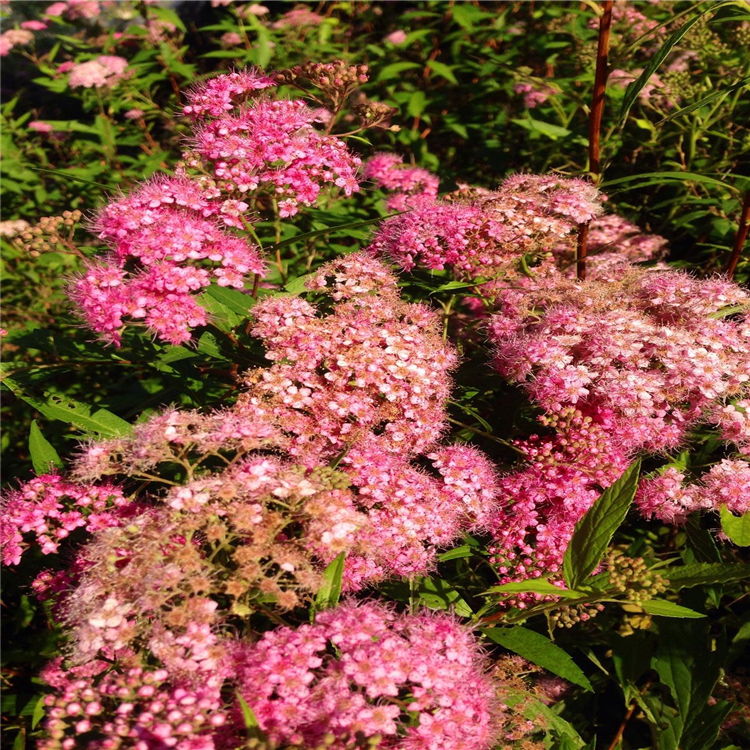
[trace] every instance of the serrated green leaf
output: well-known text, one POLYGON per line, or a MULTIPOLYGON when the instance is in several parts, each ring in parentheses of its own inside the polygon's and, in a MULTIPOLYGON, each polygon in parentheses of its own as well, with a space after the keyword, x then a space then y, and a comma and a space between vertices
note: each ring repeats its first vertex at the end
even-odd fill
POLYGON ((403 73, 409 70, 417 69, 420 67, 417 63, 405 62, 397 62, 383 67, 378 70, 377 81, 384 81, 393 79, 398 77, 403 73))
POLYGON ((285 285, 284 290, 289 293, 297 295, 305 292, 307 281, 312 279, 316 274, 311 273, 292 279, 285 285))
POLYGON ((661 599, 633 602, 647 613, 651 615, 673 618, 686 618, 691 619, 706 618, 705 614, 696 611, 676 604, 670 601, 661 599))
POLYGON ((739 563, 735 564, 713 563, 692 563, 678 567, 661 569, 659 573, 668 579, 671 587, 675 589, 686 588, 699 585, 709 585, 745 579, 750 579, 750 564, 739 563))
POLYGON ((45 713, 45 704, 44 702, 45 696, 41 695, 36 703, 32 714, 31 723, 31 728, 34 730, 44 717, 45 713))
POLYGON ((534 593, 548 595, 559 596, 565 598, 578 598, 586 595, 582 592, 559 587, 544 579, 532 579, 530 580, 512 582, 492 587, 485 592, 485 594, 500 593, 534 593))
POLYGON ((428 60, 427 65, 433 72, 452 83, 457 85, 458 82, 452 70, 452 67, 440 62, 436 60, 428 60))
POLYGON ((531 662, 587 690, 593 690, 591 683, 569 654, 555 644, 547 637, 527 628, 517 626, 510 628, 486 628, 481 631, 495 642, 521 656, 531 662))
POLYGON ((245 318, 249 317, 249 310, 253 307, 257 300, 245 293, 237 289, 223 287, 216 285, 210 285, 206 291, 213 298, 238 315, 245 318))
POLYGON ((36 398, 25 393, 18 387, 14 388, 15 383, 6 377, 3 382, 14 390, 16 395, 48 418, 58 420, 103 437, 119 437, 132 433, 132 427, 128 422, 103 408, 92 412, 91 407, 70 398, 66 398, 55 394, 45 394, 44 399, 36 398))
POLYGON ((639 458, 622 475, 619 479, 606 489, 576 525, 573 535, 564 554, 563 565, 564 578, 569 588, 574 589, 586 579, 596 569, 605 553, 615 532, 625 518, 634 498, 638 483, 641 462, 639 458))
POLYGON ((726 506, 721 506, 720 510, 721 524, 724 534, 735 544, 742 547, 750 546, 750 511, 740 516, 736 516, 729 511, 726 506))
POLYGON ((462 617, 471 617, 473 613, 472 609, 456 590, 447 582, 441 579, 430 577, 424 577, 419 580, 417 594, 420 602, 432 609, 451 609, 458 615, 462 617))
POLYGON ((316 595, 316 608, 319 610, 335 607, 338 603, 340 598, 342 587, 342 580, 345 564, 346 552, 341 552, 326 568, 323 574, 323 581, 321 586, 316 595))
POLYGON ((61 468, 63 463, 53 446, 46 440, 41 431, 36 420, 32 420, 28 444, 34 470, 37 475, 48 473, 51 468, 61 468))

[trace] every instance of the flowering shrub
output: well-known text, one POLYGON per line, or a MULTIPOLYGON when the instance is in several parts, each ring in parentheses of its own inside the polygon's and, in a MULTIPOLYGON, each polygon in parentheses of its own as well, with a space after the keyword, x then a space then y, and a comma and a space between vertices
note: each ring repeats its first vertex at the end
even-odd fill
POLYGON ((567 4, 332 4, 275 8, 224 0, 203 4, 68 1, 45 6, 1 3, 4 89, 15 92, 3 109, 5 209, 0 234, 10 267, 4 341, 12 418, 4 445, 11 462, 0 522, 9 629, 3 717, 15 747, 158 750, 573 749, 597 746, 726 750, 741 746, 748 534, 750 362, 744 251, 750 206, 739 156, 744 146, 741 63, 747 20, 737 4, 690 10, 664 3, 567 4))

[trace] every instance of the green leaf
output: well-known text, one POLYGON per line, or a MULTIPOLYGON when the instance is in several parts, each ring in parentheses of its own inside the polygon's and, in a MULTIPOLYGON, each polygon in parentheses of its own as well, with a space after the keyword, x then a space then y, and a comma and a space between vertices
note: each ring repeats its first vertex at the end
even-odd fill
POLYGON ((335 607, 338 603, 340 598, 342 587, 342 580, 345 564, 346 552, 341 552, 326 568, 323 574, 323 582, 316 596, 316 609, 320 610, 335 607))
POLYGON ((440 562, 444 562, 456 559, 461 559, 470 557, 472 553, 472 548, 468 545, 462 545, 452 549, 438 555, 438 559, 440 562))
POLYGON ((587 578, 595 570, 606 551, 615 532, 625 518, 634 498, 638 483, 641 462, 639 458, 622 475, 619 479, 606 489, 576 525, 573 535, 564 554, 563 565, 564 578, 569 588, 574 589, 587 578))
POLYGON ((423 577, 419 582, 417 590, 419 601, 432 609, 451 609, 458 615, 462 617, 471 617, 473 613, 472 609, 456 590, 446 581, 430 577, 423 577))
POLYGON ((61 468, 63 463, 53 446, 46 440, 41 431, 36 420, 32 420, 28 444, 34 470, 37 475, 48 473, 52 467, 57 468, 61 468))
POLYGON ((379 69, 377 79, 379 81, 385 81, 400 77, 402 73, 408 70, 418 69, 420 67, 417 63, 405 62, 397 62, 383 67, 379 69))
POLYGON ((493 587, 487 590, 484 594, 499 593, 536 593, 546 595, 560 596, 566 598, 577 598, 586 595, 582 592, 559 587, 544 579, 529 579, 531 580, 511 582, 493 587))
POLYGON ((14 390, 15 394, 48 418, 57 420, 70 424, 83 430, 104 437, 120 437, 132 433, 132 426, 126 421, 107 410, 102 408, 92 412, 92 408, 73 399, 47 393, 43 400, 26 394, 20 389, 14 386, 14 382, 7 378, 3 382, 14 390))
POLYGON ((640 607, 647 613, 651 615, 673 618, 693 618, 691 619, 705 618, 706 615, 676 604, 667 600, 660 599, 632 602, 640 607))
POLYGON ((257 301, 256 299, 238 289, 223 287, 216 285, 212 285, 207 288, 207 293, 212 297, 237 314, 246 318, 249 316, 249 311, 257 301))
POLYGON ((720 513, 722 530, 731 541, 735 544, 742 547, 750 546, 750 511, 740 516, 736 516, 729 511, 725 506, 720 506, 720 513))
POLYGON ((670 114, 657 123, 659 125, 668 122, 688 113, 692 112, 722 96, 747 86, 750 84, 750 76, 747 76, 729 87, 718 90, 711 93, 690 105, 670 114))
POLYGON ((290 280, 285 286, 284 289, 288 293, 296 295, 301 294, 307 291, 306 285, 308 281, 318 274, 310 273, 290 280))
POLYGON ((664 735, 665 743, 660 736, 660 747, 687 747, 692 740, 693 726, 698 729, 706 723, 701 715, 705 709, 719 675, 726 651, 720 644, 712 651, 709 646, 709 627, 707 622, 666 620, 659 624, 660 640, 652 665, 659 675, 660 681, 668 687, 674 700, 679 715, 670 718, 664 727, 658 727, 659 734, 664 735))
POLYGON ((43 695, 39 697, 39 698, 34 707, 31 720, 31 728, 35 729, 40 722, 44 717, 45 713, 45 704, 44 702, 45 696, 43 695))
POLYGON ((399 215, 405 212, 397 212, 384 217, 378 217, 366 220, 362 220, 328 227, 296 235, 292 237, 271 245, 266 246, 267 252, 274 252, 278 249, 282 249, 301 241, 339 232, 349 229, 354 229, 385 221, 385 220, 399 215))
POLYGON ((264 745, 267 737, 260 727, 259 723, 252 709, 242 696, 238 690, 235 694, 240 706, 248 739, 255 739, 260 740, 264 745))
POLYGON ((551 139, 554 140, 571 135, 571 131, 563 127, 529 117, 525 118, 513 118, 511 121, 532 132, 536 132, 546 136, 551 139))
POLYGON ((104 184, 81 178, 62 170, 54 170, 42 168, 30 167, 27 168, 37 172, 47 173, 56 178, 66 182, 73 181, 105 189, 106 190, 111 191, 115 189, 113 186, 104 184))
POLYGON ((502 702, 532 722, 537 726, 541 724, 559 738, 564 738, 573 742, 573 747, 578 749, 584 748, 585 744, 576 730, 571 724, 553 711, 535 696, 528 692, 511 688, 503 688, 501 694, 502 702))
POLYGON ((671 587, 675 589, 687 588, 699 585, 709 585, 745 579, 750 579, 750 564, 739 563, 735 564, 713 563, 692 563, 678 567, 662 569, 658 572, 668 579, 671 587))
POLYGON ((588 690, 593 690, 590 682, 583 672, 573 660, 571 656, 545 636, 534 631, 520 626, 509 628, 486 628, 481 631, 495 642, 528 660, 565 679, 588 690))
POLYGON ((654 184, 660 184, 666 181, 693 182, 722 187, 734 192, 739 192, 738 188, 726 181, 710 176, 688 171, 663 171, 630 176, 616 179, 605 183, 600 187, 610 190, 614 187, 618 188, 615 192, 623 192, 627 190, 638 189, 654 184), (626 187, 618 187, 622 185, 629 185, 626 187))
POLYGON ((627 116, 638 95, 675 46, 680 42, 685 35, 705 14, 714 8, 709 7, 688 21, 671 35, 654 55, 637 80, 628 85, 622 104, 618 124, 624 123, 627 116))
POLYGON ((428 60, 427 65, 433 72, 452 83, 457 84, 458 82, 450 66, 435 60, 428 60))

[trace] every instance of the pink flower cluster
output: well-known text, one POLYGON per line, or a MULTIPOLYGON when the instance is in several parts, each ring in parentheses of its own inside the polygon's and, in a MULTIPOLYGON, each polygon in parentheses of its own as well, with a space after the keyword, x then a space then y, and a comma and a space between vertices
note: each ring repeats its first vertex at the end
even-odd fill
POLYGON ((47 714, 45 725, 46 736, 38 744, 39 750, 118 750, 122 748, 133 748, 137 750, 159 750, 169 748, 177 750, 215 750, 214 734, 227 720, 220 691, 224 676, 221 671, 191 676, 184 674, 177 676, 166 669, 142 666, 131 654, 122 658, 120 670, 111 670, 105 661, 93 661, 84 666, 63 670, 59 658, 46 667, 43 678, 56 689, 56 694, 44 697, 47 714))
POLYGON ((10 29, 0 34, 0 56, 7 56, 14 47, 19 46, 23 46, 30 43, 34 39, 34 35, 30 29, 10 29))
POLYGON ((44 11, 45 15, 56 17, 64 16, 68 20, 72 21, 80 19, 92 19, 97 17, 101 12, 100 3, 96 0, 67 0, 64 2, 56 2, 48 6, 44 11))
POLYGON ((439 179, 427 170, 418 167, 403 165, 403 157, 390 153, 378 153, 368 160, 364 168, 363 179, 372 181, 376 186, 395 193, 387 199, 388 210, 403 211, 420 204, 419 198, 433 199, 438 195, 439 179))
POLYGON ((187 178, 154 179, 103 208, 95 222, 100 237, 109 244, 112 253, 106 260, 90 264, 82 277, 73 283, 70 294, 88 324, 107 341, 119 346, 124 319, 142 320, 153 333, 174 345, 191 339, 191 329, 207 322, 206 310, 197 303, 195 294, 208 287, 213 279, 220 285, 241 289, 253 274, 264 275, 264 266, 255 246, 223 229, 215 215, 226 209, 226 205, 204 199, 187 178))
POLYGON ((332 313, 318 318, 316 307, 298 297, 275 297, 259 304, 254 311, 256 322, 252 332, 264 342, 273 367, 252 371, 243 404, 262 405, 292 437, 290 451, 304 462, 337 454, 376 431, 379 445, 390 452, 418 453, 435 442, 445 428, 444 408, 450 387, 449 373, 458 363, 452 348, 443 341, 437 315, 428 307, 399 300, 395 278, 380 263, 364 254, 355 254, 321 267, 307 287, 330 295, 335 302, 332 313))
POLYGON ((92 532, 121 523, 123 516, 131 502, 118 487, 108 484, 98 485, 85 485, 69 482, 56 474, 44 474, 26 483, 17 490, 9 492, 3 503, 0 519, 0 531, 3 564, 14 565, 19 563, 24 552, 29 547, 28 536, 33 535, 35 543, 44 555, 56 553, 62 540, 79 528, 92 532))
MULTIPOLYGON (((733 283, 719 279, 697 280, 678 272, 648 272, 632 269, 618 280, 577 283, 553 276, 538 285, 501 291, 497 314, 490 320, 490 338, 496 346, 496 367, 514 382, 521 383, 534 402, 546 410, 542 422, 556 431, 551 438, 534 437, 518 444, 528 456, 528 464, 502 479, 501 497, 511 501, 495 518, 493 555, 505 580, 521 579, 558 571, 564 550, 576 523, 599 495, 601 488, 610 485, 639 451, 668 451, 678 446, 697 421, 725 422, 725 430, 741 442, 741 409, 724 405, 725 399, 746 393, 750 382, 750 350, 747 318, 723 314, 747 304, 748 294, 733 283)), ((721 503, 741 511, 747 490, 747 467, 743 462, 725 461, 713 468, 699 485, 682 486, 683 475, 672 469, 646 483, 637 503, 643 513, 670 522, 682 522, 691 511, 717 508, 721 503)))
POLYGON ((361 731, 366 736, 382 735, 388 748, 409 748, 415 750, 480 750, 491 747, 496 738, 497 700, 477 645, 471 634, 449 615, 426 612, 400 615, 379 604, 367 603, 359 605, 347 604, 318 614, 314 625, 303 625, 296 629, 282 627, 266 634, 256 643, 240 643, 235 654, 239 690, 256 715, 262 729, 274 742, 313 745, 330 733, 336 737, 332 750, 345 750, 346 740, 361 731))
POLYGON ((92 60, 82 63, 75 64, 70 70, 69 83, 72 88, 82 87, 91 88, 111 87, 127 77, 126 69, 129 63, 126 59, 118 56, 102 55, 92 60))
POLYGON ((278 199, 280 216, 288 217, 297 213, 299 204, 313 205, 325 185, 339 187, 347 196, 359 190, 357 173, 361 160, 350 152, 342 140, 314 129, 316 114, 301 100, 277 100, 259 99, 234 114, 227 114, 204 124, 196 130, 194 147, 195 159, 188 162, 193 166, 203 165, 227 191, 242 194, 262 188, 268 190, 278 199))
POLYGON ((733 513, 741 515, 750 512, 750 465, 747 461, 723 459, 700 477, 699 481, 686 484, 686 474, 673 467, 668 467, 659 475, 642 481, 635 500, 642 513, 648 517, 654 517, 668 523, 683 523, 690 513, 703 510, 718 510, 722 505, 733 513))
POLYGON ((608 413, 613 433, 628 450, 664 451, 678 446, 690 426, 715 408, 715 402, 744 393, 750 380, 750 345, 747 338, 748 322, 743 318, 722 317, 722 310, 747 303, 749 294, 733 283, 719 279, 699 281, 679 272, 647 272, 634 270, 618 282, 559 285, 553 294, 547 289, 529 293, 510 290, 501 296, 499 311, 490 324, 490 336, 497 349, 495 363, 499 370, 513 381, 521 383, 535 402, 551 412, 565 405, 584 406, 608 413))
POLYGON ((560 92, 557 89, 542 82, 536 82, 532 83, 526 82, 520 82, 514 85, 514 92, 520 94, 524 94, 524 105, 529 109, 534 108, 543 104, 552 96, 560 92))
MULTIPOLYGON (((100 210, 95 227, 112 251, 103 261, 90 264, 83 277, 74 283, 70 294, 88 325, 107 341, 119 346, 126 321, 142 322, 158 337, 175 345, 191 340, 191 329, 207 323, 207 313, 195 297, 213 282, 242 290, 253 275, 264 276, 264 267, 255 245, 226 230, 247 228, 252 193, 272 194, 281 216, 295 215, 300 204, 313 205, 324 187, 339 187, 347 196, 358 190, 357 173, 360 161, 339 138, 315 130, 316 114, 302 102, 256 98, 263 90, 276 86, 274 79, 252 69, 222 75, 194 87, 188 94, 184 114, 193 120, 194 149, 184 154, 188 168, 179 168, 175 176, 149 179, 127 196, 121 196, 100 210)), ((103 56, 71 70, 71 85, 108 85, 124 71, 126 60, 103 56)))
POLYGON ((423 199, 406 214, 388 219, 377 232, 370 247, 371 252, 388 255, 407 271, 419 265, 434 269, 452 268, 455 276, 461 279, 494 278, 511 268, 521 255, 550 252, 561 243, 572 243, 573 233, 578 224, 589 221, 601 213, 600 196, 594 187, 582 180, 552 176, 516 175, 505 180, 496 192, 476 191, 474 197, 467 200, 459 194, 453 202, 423 199))

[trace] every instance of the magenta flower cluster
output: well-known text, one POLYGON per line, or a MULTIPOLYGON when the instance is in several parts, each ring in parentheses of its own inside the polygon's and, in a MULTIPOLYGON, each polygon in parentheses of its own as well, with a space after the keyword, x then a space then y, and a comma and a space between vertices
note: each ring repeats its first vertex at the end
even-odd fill
MULTIPOLYGON (((263 91, 276 85, 271 77, 252 70, 225 74, 198 85, 188 93, 184 114, 193 121, 193 148, 184 154, 186 167, 179 168, 173 178, 158 177, 145 182, 127 195, 121 195, 100 210, 93 227, 109 247, 109 255, 89 264, 83 276, 72 285, 70 295, 87 324, 106 341, 119 346, 124 326, 130 323, 144 324, 155 336, 175 345, 191 340, 191 330, 209 322, 208 314, 196 299, 212 282, 242 290, 252 278, 264 276, 264 265, 257 246, 233 230, 246 230, 252 218, 251 209, 266 210, 269 199, 277 203, 280 216, 294 215, 300 205, 313 205, 324 188, 340 189, 347 196, 359 189, 357 175, 360 161, 340 139, 315 129, 316 114, 302 101, 262 98, 263 91)), ((90 77, 82 85, 104 85, 90 77)))
POLYGON ((313 746, 331 732, 336 738, 332 748, 346 748, 345 740, 362 731, 366 736, 381 735, 384 747, 417 750, 470 750, 490 747, 497 734, 493 716, 497 711, 497 698, 473 636, 450 615, 427 612, 400 615, 380 604, 367 603, 359 605, 347 604, 319 614, 314 625, 303 625, 296 629, 282 627, 265 634, 257 643, 239 643, 235 652, 239 690, 253 706, 260 725, 273 741, 313 746), (406 711, 412 719, 405 723, 406 711))

